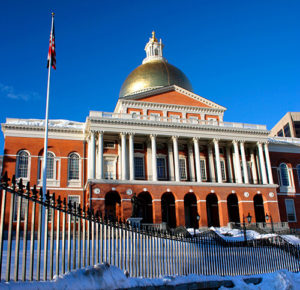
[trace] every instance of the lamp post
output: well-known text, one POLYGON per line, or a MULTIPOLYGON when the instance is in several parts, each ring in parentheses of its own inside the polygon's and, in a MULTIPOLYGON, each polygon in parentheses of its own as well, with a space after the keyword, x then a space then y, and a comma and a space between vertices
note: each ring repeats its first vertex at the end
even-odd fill
POLYGON ((197 212, 197 214, 196 218, 197 222, 196 226, 194 228, 194 235, 195 237, 195 232, 197 225, 199 229, 199 224, 200 216, 197 212))
POLYGON ((265 217, 265 218, 268 223, 269 218, 270 219, 271 225, 271 232, 274 233, 274 227, 272 218, 271 214, 270 217, 267 213, 265 217))
MULTIPOLYGON (((245 244, 247 243, 246 228, 245 216, 243 216, 243 224, 244 236, 244 240, 245 244)), ((251 217, 250 213, 248 213, 247 217, 246 217, 249 224, 251 223, 252 215, 251 217)))

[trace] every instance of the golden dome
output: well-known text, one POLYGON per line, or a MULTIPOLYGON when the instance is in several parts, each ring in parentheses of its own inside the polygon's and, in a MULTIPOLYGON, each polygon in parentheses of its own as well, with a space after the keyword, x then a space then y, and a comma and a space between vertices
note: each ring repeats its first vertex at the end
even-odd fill
POLYGON ((176 85, 190 91, 193 91, 192 86, 190 82, 183 72, 174 66, 170 64, 163 59, 155 60, 155 59, 144 63, 131 72, 123 84, 120 91, 119 97, 121 98, 141 92, 146 91, 165 86, 176 85))

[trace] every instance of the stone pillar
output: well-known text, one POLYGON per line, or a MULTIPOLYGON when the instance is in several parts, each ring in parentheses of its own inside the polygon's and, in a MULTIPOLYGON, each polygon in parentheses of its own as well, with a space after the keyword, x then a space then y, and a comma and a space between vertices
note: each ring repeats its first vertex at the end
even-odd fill
POLYGON ((174 179, 174 163, 173 154, 172 143, 170 142, 168 142, 168 162, 169 168, 168 166, 169 172, 168 170, 169 174, 169 179, 170 181, 174 181, 175 177, 174 179))
POLYGON ((273 180, 272 171, 270 159, 269 154, 268 145, 266 142, 264 145, 266 162, 268 175, 269 184, 274 184, 273 180))
POLYGON ((152 153, 151 157, 152 155, 151 161, 152 159, 152 179, 153 181, 157 181, 157 166, 156 149, 156 135, 150 135, 151 141, 151 148, 152 153))
POLYGON ((200 154, 198 138, 193 138, 194 146, 195 157, 196 171, 197 182, 201 182, 202 181, 201 178, 201 171, 200 158, 200 154))
POLYGON ((127 179, 126 164, 127 166, 126 149, 126 135, 125 133, 121 133, 121 160, 122 158, 121 165, 121 172, 122 180, 126 180, 127 179))
POLYGON ((265 162, 263 154, 263 150, 262 143, 259 142, 257 143, 259 156, 259 161, 262 177, 262 183, 264 184, 268 184, 266 171, 265 162))
POLYGON ((249 183, 249 179, 248 174, 246 158, 245 153, 244 142, 240 142, 240 147, 242 160, 243 168, 244 179, 244 183, 248 184, 249 183))
POLYGON ((134 134, 130 133, 132 134, 129 134, 129 178, 130 180, 134 180, 135 179, 135 175, 134 158, 134 134))
POLYGON ((228 175, 228 179, 231 184, 233 181, 233 174, 231 161, 231 157, 230 146, 227 146, 226 149, 226 155, 227 163, 228 175))
POLYGON ((253 179, 253 183, 256 184, 258 183, 258 179, 257 172, 256 163, 254 149, 252 148, 251 147, 250 152, 251 166, 253 179))
POLYGON ((98 137, 98 166, 97 179, 103 179, 103 132, 99 132, 98 137))
POLYGON ((93 132, 91 132, 90 139, 88 145, 88 155, 89 153, 88 160, 88 176, 89 174, 88 178, 91 179, 95 179, 95 133, 93 132))
POLYGON ((194 154, 191 142, 188 142, 188 149, 189 165, 190 181, 195 181, 195 171, 194 158, 194 154))
POLYGON ((237 141, 234 140, 233 142, 234 152, 234 165, 235 177, 236 183, 242 183, 242 178, 240 162, 239 153, 238 145, 237 141))
POLYGON ((222 177, 221 167, 220 158, 219 146, 218 139, 213 139, 214 146, 215 152, 216 163, 217 173, 217 179, 218 183, 222 183, 223 182, 222 177))
POLYGON ((179 160, 178 143, 178 137, 174 136, 172 137, 173 143, 174 160, 175 170, 175 181, 178 182, 180 181, 180 177, 179 160))
POLYGON ((212 144, 209 144, 208 147, 209 166, 210 181, 212 182, 216 182, 215 174, 214 159, 212 148, 212 144))

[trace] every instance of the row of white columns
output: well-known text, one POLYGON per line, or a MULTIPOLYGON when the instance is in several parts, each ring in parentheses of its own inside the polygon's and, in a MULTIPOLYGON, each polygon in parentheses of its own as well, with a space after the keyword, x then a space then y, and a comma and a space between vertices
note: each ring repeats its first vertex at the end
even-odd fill
MULTIPOLYGON (((248 184, 249 180, 247 164, 245 152, 245 146, 243 141, 238 142, 234 140, 230 145, 226 147, 226 153, 228 178, 229 182, 243 183, 248 184), (241 166, 239 152, 241 152, 242 169, 241 166), (233 147, 233 152, 231 156, 231 147, 233 147)), ((258 161, 254 152, 254 147, 250 148, 250 156, 252 175, 254 184, 258 183, 259 175, 263 184, 273 184, 272 172, 267 142, 263 144, 259 142, 257 143, 258 153, 258 161)), ((95 132, 91 132, 90 139, 88 143, 88 174, 89 179, 103 179, 103 132, 98 132, 98 143, 97 174, 96 176, 95 163, 96 157, 95 132)), ((211 182, 223 183, 220 155, 219 139, 214 139, 208 145, 208 164, 210 179, 211 182)), ((193 138, 193 148, 189 142, 188 148, 189 162, 189 168, 191 179, 202 183, 200 156, 199 138, 193 138)), ((172 136, 172 143, 168 142, 168 148, 169 172, 170 180, 180 181, 179 155, 178 146, 178 136, 172 136)), ((127 171, 127 133, 121 133, 121 153, 120 151, 121 171, 120 178, 123 180, 128 180, 127 171)), ((158 181, 157 170, 157 160, 156 139, 157 135, 150 135, 151 147, 152 181, 158 181)), ((135 180, 134 151, 134 134, 128 134, 129 154, 129 180, 135 180)))

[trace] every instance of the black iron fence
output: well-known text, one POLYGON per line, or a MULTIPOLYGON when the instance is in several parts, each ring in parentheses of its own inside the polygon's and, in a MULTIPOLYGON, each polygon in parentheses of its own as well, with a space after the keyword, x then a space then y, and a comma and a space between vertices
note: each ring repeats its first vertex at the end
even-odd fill
POLYGON ((98 263, 107 262, 129 272, 130 276, 157 277, 164 275, 185 275, 189 274, 218 275, 244 275, 266 273, 282 269, 287 269, 294 272, 300 272, 300 247, 288 243, 284 240, 277 236, 259 240, 252 240, 245 242, 230 242, 223 239, 210 230, 194 236, 173 233, 149 227, 145 228, 133 226, 124 221, 110 220, 88 208, 69 202, 47 192, 43 201, 41 191, 37 191, 35 185, 32 189, 28 183, 25 189, 21 179, 17 183, 14 177, 10 183, 6 174, 1 178, 0 190, 2 191, 0 221, 0 276, 2 281, 50 280, 56 275, 98 263), (45 230, 42 237, 43 225, 45 230))

